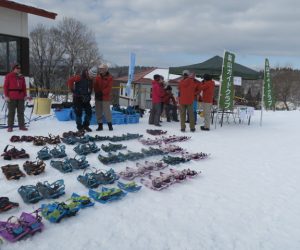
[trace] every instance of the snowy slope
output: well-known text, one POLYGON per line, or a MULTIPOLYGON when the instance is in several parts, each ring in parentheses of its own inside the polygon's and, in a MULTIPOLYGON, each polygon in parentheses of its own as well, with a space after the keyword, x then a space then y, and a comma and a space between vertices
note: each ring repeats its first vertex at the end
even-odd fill
MULTIPOLYGON (((256 113, 250 126, 231 123, 210 132, 201 132, 198 124, 196 133, 185 133, 192 136, 191 140, 177 144, 191 152, 201 152, 211 153, 211 158, 201 161, 194 161, 175 167, 179 169, 188 168, 203 171, 200 177, 174 186, 160 192, 153 191, 143 187, 140 192, 127 195, 123 200, 103 205, 98 203, 94 207, 79 211, 76 217, 63 220, 58 224, 52 224, 44 220, 45 230, 31 238, 12 244, 5 242, 0 248, 9 250, 56 249, 88 250, 97 249, 150 249, 186 249, 190 250, 203 249, 260 249, 265 250, 300 249, 300 187, 299 183, 300 173, 300 160, 298 147, 300 139, 299 127, 300 121, 299 111, 292 112, 265 112, 263 127, 259 127, 259 114, 256 113)), ((20 203, 20 208, 0 214, 0 220, 5 220, 12 215, 20 215, 22 211, 30 212, 46 201, 33 205, 25 205, 16 190, 22 185, 33 184, 47 179, 50 183, 62 177, 66 184, 66 195, 60 198, 61 201, 66 200, 72 193, 87 194, 87 189, 75 179, 82 171, 63 174, 52 168, 47 160, 46 173, 33 177, 27 176, 18 181, 7 181, 1 172, 0 177, 0 196, 9 196, 11 200, 20 203)), ((75 129, 74 122, 60 122, 53 118, 32 122, 26 135, 62 134, 62 132, 75 129)), ((120 135, 127 132, 142 133, 146 137, 154 138, 146 133, 147 128, 155 128, 147 124, 147 116, 139 124, 123 125, 115 125, 112 132, 105 127, 104 132, 92 132, 91 135, 120 135)), ((169 135, 180 135, 178 123, 163 122, 162 129, 166 129, 169 135)), ((36 152, 42 147, 36 147, 29 143, 19 143, 15 146, 24 148, 31 154, 31 160, 35 160, 36 152)), ((91 166, 103 169, 110 169, 98 161, 96 154, 86 156, 91 166)), ((131 151, 139 151, 144 146, 136 140, 123 142, 131 151)), ((11 135, 0 129, 0 146, 1 152, 8 142, 11 135)), ((111 166, 117 171, 123 170, 126 166, 135 166, 132 161, 111 166)), ((74 157, 73 146, 67 146, 67 153, 74 157)), ((10 164, 1 158, 0 165, 10 164)), ((19 135, 25 134, 17 130, 12 134, 19 135)), ((158 160, 160 156, 147 159, 158 160)), ((24 160, 17 160, 19 164, 23 164, 24 160)), ((98 147, 103 143, 98 142, 98 147)))

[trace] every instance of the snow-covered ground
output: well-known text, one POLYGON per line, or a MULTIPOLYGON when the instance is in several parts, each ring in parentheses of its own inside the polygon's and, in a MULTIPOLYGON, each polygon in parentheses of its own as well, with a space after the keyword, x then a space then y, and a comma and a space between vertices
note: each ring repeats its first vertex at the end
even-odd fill
MULTIPOLYGON (((209 132, 200 131, 198 123, 196 133, 184 133, 192 137, 189 141, 177 144, 191 152, 204 152, 212 154, 208 160, 193 161, 174 167, 180 169, 188 168, 203 171, 199 177, 180 184, 176 184, 165 190, 158 192, 143 187, 140 192, 128 195, 121 200, 103 205, 98 203, 93 207, 82 210, 74 217, 62 220, 59 224, 53 224, 45 220, 45 230, 31 238, 13 244, 5 242, 0 248, 9 250, 56 249, 88 250, 101 249, 131 250, 135 249, 164 250, 230 249, 245 250, 295 250, 300 249, 300 166, 299 147, 300 135, 299 131, 300 117, 299 111, 264 113, 263 127, 259 127, 259 113, 255 114, 250 125, 230 123, 209 132)), ((67 200, 73 192, 86 195, 88 190, 75 179, 82 171, 63 174, 52 168, 47 160, 46 172, 39 176, 27 176, 17 181, 7 181, 1 172, 0 177, 0 196, 7 196, 13 201, 20 202, 20 207, 0 214, 0 220, 4 220, 13 215, 20 215, 22 211, 30 212, 39 207, 45 200, 33 205, 26 205, 16 191, 22 185, 33 184, 46 180, 50 182, 63 178, 66 184, 66 194, 58 200, 62 201, 67 200)), ((60 122, 53 118, 32 122, 27 133, 16 130, 11 134, 0 129, 0 149, 3 150, 12 135, 35 135, 62 134, 62 132, 75 129, 75 122, 60 122)), ((155 128, 147 124, 147 115, 139 124, 115 125, 113 131, 108 131, 106 125, 104 132, 92 132, 91 135, 120 135, 128 132, 144 134, 144 137, 154 137, 145 133, 147 128, 155 128)), ((35 159, 37 151, 41 148, 25 142, 14 144, 19 148, 24 147, 31 157, 31 161, 35 159)), ((163 129, 167 130, 169 135, 181 135, 178 123, 163 122, 163 129)), ((93 168, 110 169, 98 161, 96 153, 86 157, 93 168)), ((143 146, 136 140, 122 142, 132 151, 140 151, 143 146)), ((123 170, 126 166, 135 166, 134 161, 111 165, 117 171, 123 170)), ((17 160, 12 162, 4 161, 1 157, 0 166, 15 162, 22 165, 24 160, 17 160)), ((74 156, 73 146, 67 146, 68 156, 74 156)), ((147 160, 157 160, 162 157, 152 157, 147 160)), ((98 142, 98 147, 103 143, 98 142)))

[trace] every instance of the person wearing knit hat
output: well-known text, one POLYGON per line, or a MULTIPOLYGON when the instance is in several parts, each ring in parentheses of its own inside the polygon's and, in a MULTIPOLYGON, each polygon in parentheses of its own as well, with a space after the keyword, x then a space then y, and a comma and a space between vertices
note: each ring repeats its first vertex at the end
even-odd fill
POLYGON ((98 68, 94 67, 90 69, 84 69, 80 75, 76 75, 70 78, 67 83, 69 89, 73 94, 73 106, 76 117, 76 123, 78 131, 85 131, 90 132, 92 131, 89 126, 92 115, 92 110, 90 102, 91 98, 91 94, 93 89, 93 84, 92 80, 96 77, 97 73, 97 69, 98 68), (85 112, 84 122, 82 119, 83 111, 85 112))
POLYGON ((94 83, 95 101, 95 105, 96 117, 98 125, 97 131, 102 131, 103 129, 103 114, 106 120, 110 131, 114 130, 113 129, 112 122, 112 116, 110 107, 111 103, 111 97, 112 91, 113 79, 111 75, 108 70, 108 65, 103 63, 99 65, 98 70, 99 68, 99 73, 95 79, 94 83))
POLYGON ((20 131, 21 130, 25 131, 29 130, 25 127, 24 110, 25 112, 25 99, 27 98, 26 85, 25 79, 23 75, 21 75, 21 68, 20 64, 14 64, 12 68, 12 72, 8 73, 5 77, 4 84, 3 89, 4 87, 4 94, 8 109, 8 122, 7 120, 8 125, 7 132, 13 132, 14 119, 16 110, 17 110, 18 123, 20 131))

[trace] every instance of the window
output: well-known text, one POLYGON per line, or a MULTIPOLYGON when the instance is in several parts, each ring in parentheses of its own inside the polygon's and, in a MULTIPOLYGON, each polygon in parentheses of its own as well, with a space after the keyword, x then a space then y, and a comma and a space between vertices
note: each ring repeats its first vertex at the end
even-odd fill
POLYGON ((16 63, 20 63, 22 68, 22 73, 27 76, 29 72, 29 39, 27 38, 17 37, 6 35, 0 34, 0 75, 4 75, 11 71, 12 66, 16 63))

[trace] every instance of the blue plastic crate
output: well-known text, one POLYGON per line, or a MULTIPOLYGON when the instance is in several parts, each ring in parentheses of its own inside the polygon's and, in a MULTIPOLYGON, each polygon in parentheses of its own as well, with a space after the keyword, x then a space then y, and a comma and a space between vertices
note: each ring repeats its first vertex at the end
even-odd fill
POLYGON ((65 109, 59 109, 55 110, 55 114, 56 118, 60 121, 67 121, 71 120, 71 114, 72 110, 69 108, 65 109))
POLYGON ((138 123, 139 121, 139 116, 135 115, 137 114, 133 114, 131 115, 126 115, 125 122, 125 123, 129 124, 134 123, 138 123))

